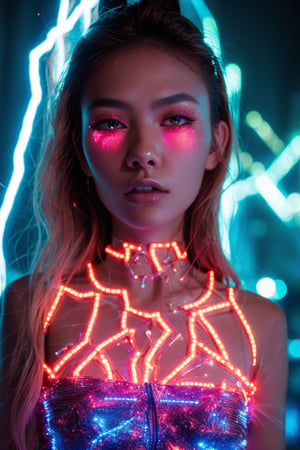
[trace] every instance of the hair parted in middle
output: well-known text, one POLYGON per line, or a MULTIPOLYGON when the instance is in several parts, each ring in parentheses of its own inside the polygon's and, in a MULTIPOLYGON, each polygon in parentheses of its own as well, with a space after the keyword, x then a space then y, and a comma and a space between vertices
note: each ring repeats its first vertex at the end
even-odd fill
MULTIPOLYGON (((88 259, 103 255, 103 249, 110 241, 110 215, 100 201, 92 183, 89 196, 86 191, 86 177, 83 169, 85 162, 82 146, 81 125, 81 101, 83 89, 90 73, 102 64, 106 57, 120 49, 143 44, 157 46, 164 51, 183 56, 188 61, 192 61, 199 69, 199 74, 205 82, 209 95, 212 129, 222 120, 227 123, 229 130, 229 141, 224 153, 219 155, 219 162, 214 170, 206 170, 200 191, 196 199, 186 213, 185 222, 185 239, 191 262, 197 267, 206 271, 211 269, 215 270, 217 279, 227 281, 231 278, 238 283, 238 278, 223 254, 220 241, 218 221, 219 205, 223 182, 226 174, 233 140, 233 129, 223 75, 219 63, 212 50, 204 41, 202 32, 190 21, 181 15, 178 0, 158 1, 145 0, 129 6, 123 1, 106 0, 99 5, 101 14, 75 47, 68 69, 60 87, 54 109, 53 130, 45 154, 45 158, 38 176, 38 209, 42 211, 49 238, 40 262, 40 267, 57 268, 63 260, 67 268, 84 263, 88 259)), ((217 145, 213 138, 213 146, 217 145)))

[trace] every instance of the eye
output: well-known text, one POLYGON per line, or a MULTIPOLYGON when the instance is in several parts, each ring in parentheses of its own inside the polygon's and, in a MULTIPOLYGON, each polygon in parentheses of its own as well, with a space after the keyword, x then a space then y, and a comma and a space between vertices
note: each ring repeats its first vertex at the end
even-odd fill
POLYGON ((117 130, 126 128, 124 124, 122 123, 117 119, 111 118, 107 118, 109 119, 105 119, 95 122, 93 122, 87 126, 92 130, 105 131, 115 131, 117 130))
POLYGON ((172 115, 164 119, 162 124, 165 126, 174 127, 179 127, 184 126, 195 121, 195 119, 187 116, 183 114, 174 114, 176 115, 172 115))

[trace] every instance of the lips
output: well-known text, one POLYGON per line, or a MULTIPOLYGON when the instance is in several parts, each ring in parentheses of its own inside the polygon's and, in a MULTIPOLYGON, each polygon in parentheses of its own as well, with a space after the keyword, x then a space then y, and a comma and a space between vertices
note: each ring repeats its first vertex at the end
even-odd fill
POLYGON ((127 186, 124 192, 124 194, 129 201, 133 203, 153 203, 163 198, 169 191, 159 182, 155 180, 146 179, 142 180, 137 180, 127 186))
POLYGON ((159 182, 155 180, 148 179, 145 179, 141 180, 137 180, 127 186, 124 192, 124 195, 128 195, 132 193, 151 193, 155 192, 168 193, 169 191, 159 182))

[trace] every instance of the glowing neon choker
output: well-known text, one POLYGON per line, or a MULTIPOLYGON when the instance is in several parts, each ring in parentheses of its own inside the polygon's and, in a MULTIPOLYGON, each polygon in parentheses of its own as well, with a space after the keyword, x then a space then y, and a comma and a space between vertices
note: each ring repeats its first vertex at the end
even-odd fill
POLYGON ((116 251, 110 244, 105 248, 105 252, 109 255, 124 262, 124 263, 133 279, 142 281, 141 286, 143 289, 147 280, 151 280, 160 279, 166 283, 169 282, 171 276, 175 274, 179 274, 179 281, 182 281, 187 267, 186 263, 187 259, 187 252, 181 250, 177 242, 173 241, 172 242, 158 243, 152 243, 146 246, 134 244, 126 242, 122 242, 123 251, 116 251), (168 249, 167 256, 163 253, 164 257, 162 258, 161 250, 163 251, 168 249), (149 266, 149 270, 145 271, 149 266))

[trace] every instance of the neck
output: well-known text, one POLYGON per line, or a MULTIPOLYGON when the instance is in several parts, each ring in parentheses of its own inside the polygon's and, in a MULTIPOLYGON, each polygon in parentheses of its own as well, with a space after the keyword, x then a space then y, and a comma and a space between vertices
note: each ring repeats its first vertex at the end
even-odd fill
POLYGON ((128 226, 124 223, 120 223, 115 220, 112 224, 112 244, 114 248, 120 244, 118 243, 124 241, 145 246, 147 246, 151 243, 158 242, 169 242, 171 241, 184 242, 184 222, 180 217, 172 226, 168 226, 137 228, 133 228, 128 226))

